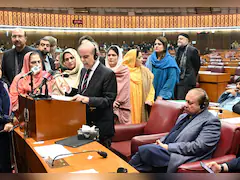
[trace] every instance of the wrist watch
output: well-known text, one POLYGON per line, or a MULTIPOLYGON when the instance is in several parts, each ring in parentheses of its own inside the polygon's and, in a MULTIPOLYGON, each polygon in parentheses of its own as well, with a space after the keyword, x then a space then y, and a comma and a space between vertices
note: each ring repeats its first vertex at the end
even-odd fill
POLYGON ((224 172, 224 168, 223 164, 220 164, 221 168, 221 171, 219 172, 224 172))

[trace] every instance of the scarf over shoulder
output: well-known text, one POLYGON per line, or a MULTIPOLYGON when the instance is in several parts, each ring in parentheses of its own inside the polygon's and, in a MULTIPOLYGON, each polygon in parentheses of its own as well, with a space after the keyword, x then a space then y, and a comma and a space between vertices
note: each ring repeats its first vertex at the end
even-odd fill
MULTIPOLYGON (((28 52, 24 57, 23 66, 21 72, 16 76, 15 77, 10 87, 10 97, 12 105, 12 110, 14 111, 18 109, 18 97, 19 93, 23 95, 25 95, 31 92, 31 86, 29 85, 30 81, 31 83, 30 76, 27 76, 21 79, 22 76, 30 71, 30 56, 32 53, 33 52, 28 52), (18 90, 17 87, 17 82, 18 84, 18 90)), ((41 83, 43 79, 43 76, 47 74, 47 72, 41 69, 36 75, 33 75, 33 89, 37 88, 41 83)), ((42 92, 46 91, 45 90, 45 85, 42 89, 42 92)), ((49 87, 49 94, 51 91, 51 86, 47 86, 49 87)))
POLYGON ((165 55, 162 59, 158 60, 156 54, 155 50, 148 58, 147 63, 146 61, 146 66, 154 75, 154 82, 153 82, 156 93, 155 95, 155 99, 156 99, 158 95, 165 99, 169 99, 173 98, 175 85, 179 82, 180 70, 174 58, 170 55, 168 51, 167 50, 165 55))
POLYGON ((116 66, 112 68, 109 65, 107 55, 105 61, 106 67, 107 67, 113 70, 116 75, 117 83, 117 87, 118 93, 115 101, 116 101, 121 104, 120 105, 119 108, 114 108, 114 115, 115 113, 118 117, 119 122, 122 123, 126 124, 131 123, 131 112, 130 93, 130 73, 128 67, 122 65, 122 52, 120 48, 118 46, 114 45, 112 45, 118 48, 119 55, 118 57, 118 61, 116 66))
POLYGON ((61 54, 60 55, 60 65, 65 69, 64 74, 68 74, 70 76, 66 77, 58 76, 55 78, 55 82, 53 85, 53 94, 58 95, 65 95, 65 88, 70 86, 71 87, 77 89, 80 82, 80 78, 81 70, 83 67, 83 63, 82 63, 78 54, 76 50, 72 48, 68 48, 61 54), (76 62, 76 67, 71 70, 67 69, 67 67, 63 64, 64 58, 63 60, 64 56, 65 53, 69 53, 75 58, 76 62))
MULTIPOLYGON (((142 83, 142 98, 141 96, 142 101, 140 106, 142 107, 140 112, 138 113, 141 113, 141 122, 144 122, 148 120, 148 113, 145 105, 145 101, 146 101, 152 85, 153 79, 153 74, 147 68, 142 65, 140 67, 136 67, 137 54, 137 50, 135 49, 131 49, 133 50, 128 51, 124 57, 123 65, 127 65, 130 71, 130 79, 132 83, 138 84, 142 83)), ((133 98, 139 98, 137 97, 130 97, 133 98)), ((134 91, 132 88, 131 91, 134 91)), ((153 96, 152 100, 153 102, 153 98, 154 98, 153 96)))

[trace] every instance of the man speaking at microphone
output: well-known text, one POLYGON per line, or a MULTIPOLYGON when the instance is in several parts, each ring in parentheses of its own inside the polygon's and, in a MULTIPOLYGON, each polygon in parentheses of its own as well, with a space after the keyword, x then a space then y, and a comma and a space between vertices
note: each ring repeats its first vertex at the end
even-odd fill
MULTIPOLYGON (((73 101, 78 101, 87 104, 86 117, 88 126, 96 125, 100 130, 100 143, 109 148, 111 145, 111 138, 114 134, 114 124, 113 103, 115 100, 117 93, 117 86, 116 77, 113 71, 109 69, 103 65, 99 62, 99 56, 97 52, 95 43, 89 42, 81 44, 78 48, 78 52, 83 63, 85 67, 81 71, 80 83, 78 89, 78 94, 73 97, 73 101)), ((73 90, 69 95, 73 94, 73 90)))

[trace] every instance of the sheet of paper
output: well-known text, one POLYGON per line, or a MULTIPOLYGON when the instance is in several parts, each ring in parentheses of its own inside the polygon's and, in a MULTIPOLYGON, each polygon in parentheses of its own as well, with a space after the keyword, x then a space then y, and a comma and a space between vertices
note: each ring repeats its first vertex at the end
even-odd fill
POLYGON ((209 102, 209 106, 212 107, 217 107, 221 104, 214 102, 209 102))
POLYGON ((72 99, 72 97, 64 96, 55 95, 51 95, 52 99, 64 101, 71 101, 72 99))
POLYGON ((34 147, 34 148, 41 157, 45 158, 50 157, 52 159, 56 157, 57 155, 64 154, 69 154, 71 155, 67 155, 61 156, 55 159, 58 159, 63 158, 68 156, 72 156, 71 152, 69 151, 61 145, 57 144, 52 144, 54 145, 48 145, 44 146, 34 147))
POLYGON ((218 112, 214 110, 209 110, 209 112, 211 112, 214 116, 218 116, 218 112))
POLYGON ((83 170, 72 172, 70 173, 97 173, 99 172, 94 169, 89 169, 87 170, 83 170))
POLYGON ((231 118, 221 119, 221 121, 223 121, 234 124, 240 124, 240 117, 235 117, 237 118, 231 118))

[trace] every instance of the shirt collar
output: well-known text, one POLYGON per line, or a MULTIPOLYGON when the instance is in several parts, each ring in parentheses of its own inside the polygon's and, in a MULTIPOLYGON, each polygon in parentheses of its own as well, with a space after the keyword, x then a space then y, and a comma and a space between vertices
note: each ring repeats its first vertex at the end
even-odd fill
POLYGON ((98 66, 100 62, 99 59, 97 59, 91 69, 91 72, 94 72, 98 66))

